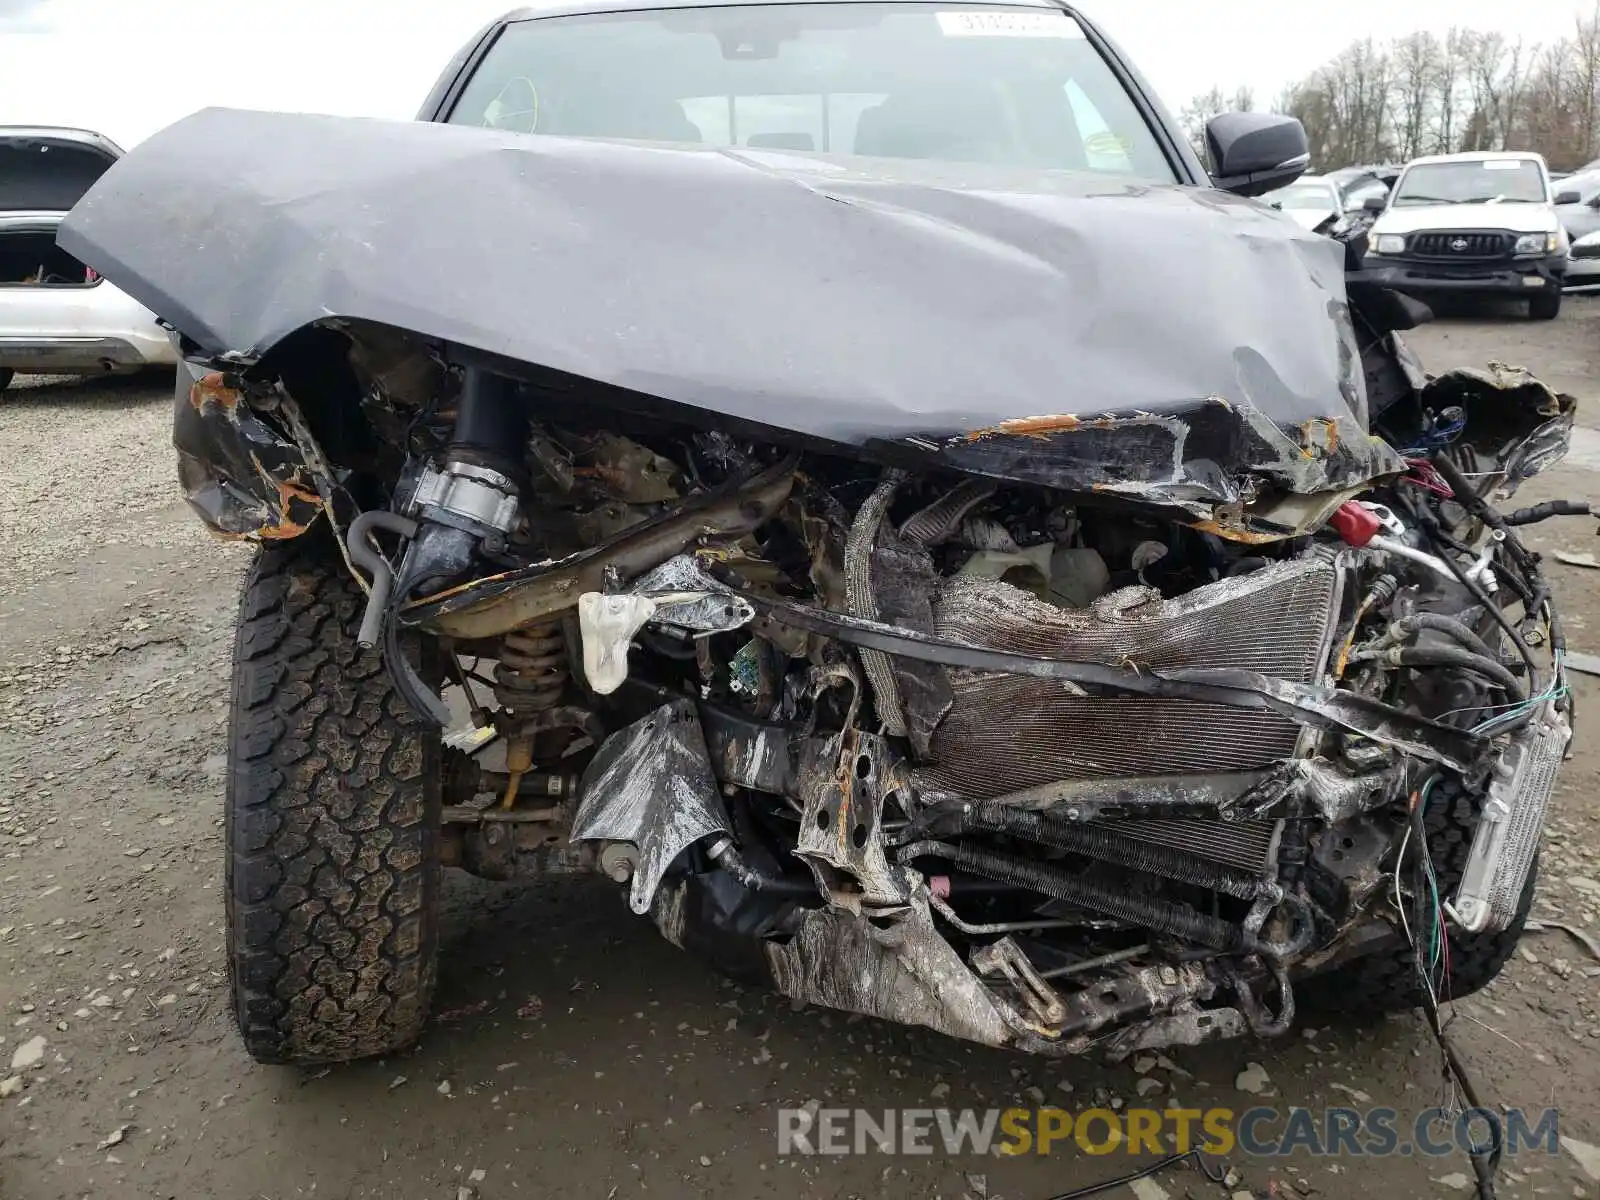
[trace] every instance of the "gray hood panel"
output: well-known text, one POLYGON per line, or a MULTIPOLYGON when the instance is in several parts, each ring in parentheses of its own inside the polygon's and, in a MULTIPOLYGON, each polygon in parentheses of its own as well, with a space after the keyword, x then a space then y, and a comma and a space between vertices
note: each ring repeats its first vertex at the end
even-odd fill
POLYGON ((252 360, 303 326, 334 317, 369 320, 625 389, 648 398, 834 443, 930 454, 961 470, 1194 506, 1232 501, 1264 481, 1289 492, 1336 491, 1404 467, 1390 448, 1367 435, 1362 373, 1345 302, 1342 248, 1261 205, 1215 192, 1075 174, 524 136, 474 128, 212 109, 194 115, 141 144, 92 188, 63 224, 59 243, 169 321, 212 356, 234 351, 252 360))

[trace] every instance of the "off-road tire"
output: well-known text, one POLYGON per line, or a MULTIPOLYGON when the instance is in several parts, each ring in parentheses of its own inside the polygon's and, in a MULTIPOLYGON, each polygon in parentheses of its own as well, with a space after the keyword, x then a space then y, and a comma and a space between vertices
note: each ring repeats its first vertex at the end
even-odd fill
MULTIPOLYGON (((1300 990, 1308 1007, 1342 1013, 1355 1020, 1370 1020, 1388 1013, 1408 1011, 1423 1004, 1423 992, 1411 947, 1400 946, 1373 953, 1305 981, 1300 990)), ((1460 881, 1483 796, 1468 792, 1457 781, 1441 781, 1433 790, 1423 819, 1441 898, 1448 900, 1460 881)), ((1515 951, 1532 906, 1539 866, 1535 857, 1514 918, 1505 930, 1474 935, 1453 931, 1449 942, 1451 967, 1449 997, 1458 999, 1479 991, 1498 976, 1515 951)))
POLYGON ((1563 296, 1560 291, 1552 291, 1531 297, 1529 303, 1529 315, 1532 320, 1552 320, 1558 317, 1562 306, 1563 296))
POLYGON ((346 570, 330 537, 315 533, 261 550, 246 581, 235 642, 225 818, 227 941, 234 1013, 248 1053, 261 1062, 307 1064, 343 1061, 395 1051, 413 1041, 426 1022, 434 986, 439 902, 440 742, 417 722, 395 691, 377 653, 359 650, 355 639, 365 597, 346 570))
POLYGON ((0 368, 0 392, 4 392, 8 388, 14 377, 14 373, 13 369, 7 368, 0 368))

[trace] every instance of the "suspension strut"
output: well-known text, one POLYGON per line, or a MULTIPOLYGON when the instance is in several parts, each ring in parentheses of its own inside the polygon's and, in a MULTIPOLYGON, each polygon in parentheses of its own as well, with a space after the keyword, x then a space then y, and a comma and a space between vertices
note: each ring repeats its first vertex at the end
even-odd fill
POLYGON ((504 708, 517 714, 529 714, 547 710, 559 704, 569 675, 565 637, 558 622, 514 631, 504 636, 499 663, 495 672, 494 696, 504 708))
POLYGON ((504 636, 495 673, 494 695, 506 712, 506 751, 508 783, 500 805, 507 810, 514 806, 522 778, 533 766, 535 737, 543 727, 539 717, 546 714, 553 716, 562 699, 569 678, 566 639, 559 621, 513 631, 504 636))

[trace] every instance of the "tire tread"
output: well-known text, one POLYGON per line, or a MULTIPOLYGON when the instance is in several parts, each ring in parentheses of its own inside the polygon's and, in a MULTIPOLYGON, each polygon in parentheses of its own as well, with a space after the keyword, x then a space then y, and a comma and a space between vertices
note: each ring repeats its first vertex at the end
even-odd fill
POLYGON ((377 654, 360 650, 354 639, 365 598, 326 536, 267 546, 256 557, 242 595, 234 655, 225 822, 228 949, 234 1013, 248 1053, 261 1062, 307 1064, 343 1061, 391 1052, 413 1041, 426 1022, 435 981, 439 887, 440 749, 395 694, 377 654))

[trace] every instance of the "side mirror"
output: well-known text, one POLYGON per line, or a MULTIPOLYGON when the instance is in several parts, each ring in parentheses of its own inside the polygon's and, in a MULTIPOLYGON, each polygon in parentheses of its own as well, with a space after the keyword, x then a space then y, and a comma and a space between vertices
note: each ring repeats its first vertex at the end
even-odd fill
POLYGON ((1555 196, 1554 203, 1557 205, 1567 205, 1580 203, 1582 199, 1581 194, 1575 191, 1561 191, 1555 196))
POLYGON ((1598 192, 1586 202, 1587 206, 1593 209, 1600 209, 1600 192, 1598 192))
POLYGON ((1386 209, 1388 201, 1386 197, 1376 196, 1368 196, 1361 205, 1361 211, 1374 216, 1381 215, 1386 209))
POLYGON ((1258 196, 1291 183, 1306 171, 1310 158, 1308 141, 1302 123, 1295 118, 1261 113, 1224 113, 1212 118, 1206 126, 1206 138, 1213 166, 1213 186, 1240 196, 1258 196))

